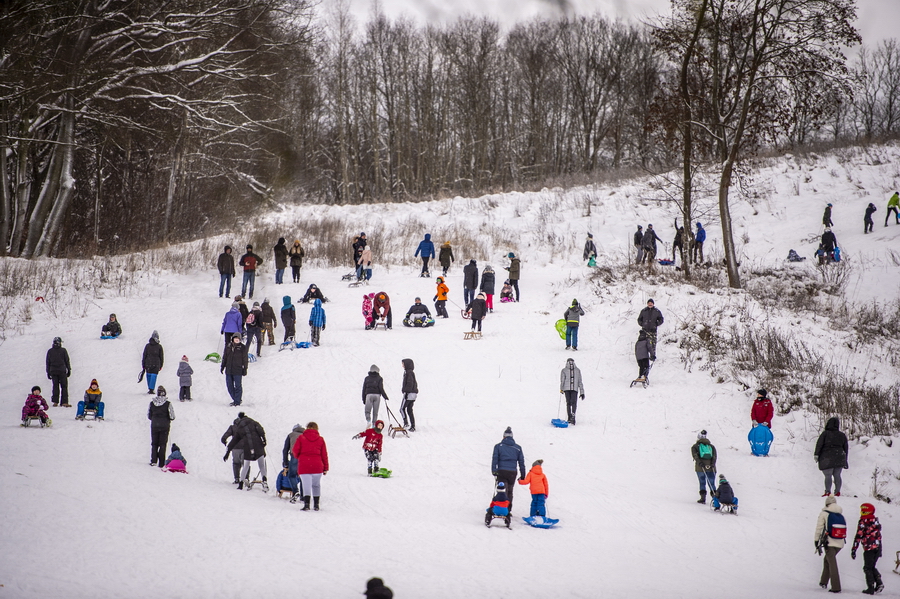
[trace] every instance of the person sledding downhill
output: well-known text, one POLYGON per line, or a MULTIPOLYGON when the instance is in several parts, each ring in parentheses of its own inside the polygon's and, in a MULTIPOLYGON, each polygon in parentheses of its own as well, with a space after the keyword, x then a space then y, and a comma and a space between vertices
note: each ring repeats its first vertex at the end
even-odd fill
POLYGON ((35 385, 31 390, 22 409, 22 426, 27 426, 30 419, 36 418, 40 419, 41 427, 50 426, 52 422, 46 413, 49 408, 47 401, 41 395, 41 388, 35 385))
POLYGON ((485 520, 485 525, 490 528, 493 518, 502 518, 507 528, 511 528, 510 502, 506 490, 506 483, 502 481, 498 481, 496 485, 496 490, 491 502, 486 511, 485 520))
POLYGON ((730 484, 724 475, 720 474, 718 478, 718 487, 713 494, 713 499, 711 503, 711 507, 714 511, 727 513, 731 513, 737 515, 738 501, 730 484))
POLYGON ((368 462, 367 469, 367 474, 371 476, 379 471, 379 464, 382 451, 384 422, 381 420, 377 420, 373 428, 369 428, 364 431, 353 436, 352 439, 364 438, 364 442, 362 446, 368 462))

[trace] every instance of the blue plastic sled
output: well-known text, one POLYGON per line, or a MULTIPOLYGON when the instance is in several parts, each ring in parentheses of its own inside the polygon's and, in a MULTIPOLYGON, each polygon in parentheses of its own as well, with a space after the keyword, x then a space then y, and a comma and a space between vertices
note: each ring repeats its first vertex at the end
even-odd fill
POLYGON ((543 517, 534 516, 536 517, 523 517, 524 521, 531 526, 536 528, 549 529, 559 523, 559 519, 554 519, 543 517))
POLYGON ((774 437, 772 432, 767 426, 759 425, 752 428, 748 435, 748 440, 750 443, 752 455, 759 456, 767 456, 774 437))
POLYGON ((562 419, 556 418, 557 419, 552 419, 551 422, 555 427, 560 428, 567 428, 569 425, 568 421, 562 419))
POLYGON ((103 340, 108 339, 117 339, 119 338, 118 334, 117 336, 107 336, 101 335, 101 337, 99 337, 103 340))
POLYGON ((834 258, 834 262, 840 262, 841 260, 841 252, 840 248, 836 246, 833 253, 834 258))

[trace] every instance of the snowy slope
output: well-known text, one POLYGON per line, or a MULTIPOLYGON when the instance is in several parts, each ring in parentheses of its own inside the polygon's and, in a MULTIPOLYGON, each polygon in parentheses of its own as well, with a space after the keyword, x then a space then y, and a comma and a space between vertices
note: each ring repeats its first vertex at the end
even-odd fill
MULTIPOLYGON (((254 299, 298 298, 312 281, 326 293, 328 325, 321 348, 277 353, 267 346, 245 380, 244 411, 263 425, 268 434, 270 480, 277 474, 283 440, 295 423, 317 422, 330 450, 331 470, 323 480, 322 512, 308 513, 270 495, 235 491, 219 438, 235 416, 216 366, 201 359, 217 347, 219 326, 229 303, 216 297, 215 256, 204 256, 203 267, 184 275, 160 271, 127 296, 94 297, 79 313, 53 313, 37 302, 31 323, 0 346, 0 505, 0 597, 235 597, 275 591, 302 597, 357 597, 370 576, 382 576, 398 597, 593 597, 706 595, 805 597, 815 592, 820 565, 811 543, 823 483, 810 455, 821 426, 817 418, 796 413, 774 419, 775 444, 769 459, 752 458, 746 441, 752 395, 735 382, 718 383, 703 370, 686 371, 667 336, 701 303, 721 307, 740 300, 740 293, 698 293, 690 288, 620 283, 596 291, 579 260, 585 231, 594 232, 604 265, 622 262, 635 223, 655 222, 662 238, 671 240, 672 207, 660 202, 648 181, 614 187, 449 200, 409 205, 295 208, 269 218, 270 223, 333 216, 366 223, 379 265, 369 289, 347 289, 341 268, 304 267, 301 284, 276 286, 270 264, 266 264, 254 299), (449 303, 450 318, 427 330, 405 329, 399 321, 417 294, 431 306, 433 280, 419 279, 412 253, 422 228, 378 259, 378 249, 405 221, 436 229, 458 227, 484 239, 463 253, 450 275, 451 301, 462 303, 461 263, 471 257, 491 263, 501 279, 509 249, 523 256, 522 303, 496 304, 481 341, 462 341, 466 323, 449 303), (482 518, 492 492, 490 452, 510 425, 529 465, 541 457, 552 490, 547 505, 561 527, 546 532, 515 523, 512 531, 484 528, 482 518), (176 362, 185 353, 194 367, 193 403, 178 403, 170 437, 188 458, 189 476, 166 474, 148 466, 147 386, 136 383, 142 347, 155 328, 167 353, 159 382, 177 395, 176 362), (399 409, 402 358, 414 358, 420 388, 416 431, 410 439, 385 439, 383 465, 395 472, 389 481, 367 478, 361 442, 349 438, 365 427, 359 388, 370 364, 380 366, 395 414, 399 409), (51 409, 52 429, 18 428, 20 408, 32 384, 51 390, 42 370, 44 355, 55 335, 62 337, 72 359, 71 396, 77 402, 92 377, 99 379, 108 410, 105 423, 76 422, 73 410, 51 409), (703 427, 719 451, 719 470, 731 480, 742 506, 740 517, 718 516, 699 505, 689 448, 703 427), (651 296, 667 317, 650 389, 630 389, 637 313, 651 296), (549 425, 558 414, 558 372, 570 355, 583 371, 587 397, 579 406, 578 425, 562 431, 549 425), (395 307, 394 330, 365 332, 359 310, 362 292, 387 290, 395 307), (551 326, 574 296, 585 306, 578 354, 569 354, 551 326), (116 342, 96 339, 99 327, 114 310, 126 331, 116 342), (591 216, 584 216, 583 194, 591 195, 591 216)), ((773 160, 754 175, 760 197, 735 204, 737 235, 746 261, 780 265, 789 248, 810 256, 825 202, 835 203, 836 235, 857 267, 850 301, 893 300, 900 281, 887 249, 897 246, 900 227, 881 227, 888 190, 898 185, 897 148, 891 146, 820 157, 773 160), (879 205, 874 235, 862 236, 862 210, 870 200, 879 205)), ((896 467, 897 449, 876 440, 852 446, 841 503, 853 527, 860 502, 870 500, 872 469, 896 467)), ((900 510, 876 501, 886 540, 882 573, 900 544, 900 510)), ((864 589, 861 563, 839 554, 845 592, 864 589)), ((797 320, 825 347, 839 334, 805 316, 797 320)), ((515 491, 516 515, 527 515, 527 488, 515 491)), ((708 247, 715 256, 721 230, 711 221, 708 247)), ((759 313, 756 317, 789 326, 783 315, 759 313)), ((883 378, 896 380, 898 373, 878 363, 883 378)), ((309 308, 298 304, 298 324, 305 323, 309 308)), ((886 595, 897 594, 899 586, 888 577, 886 595)))

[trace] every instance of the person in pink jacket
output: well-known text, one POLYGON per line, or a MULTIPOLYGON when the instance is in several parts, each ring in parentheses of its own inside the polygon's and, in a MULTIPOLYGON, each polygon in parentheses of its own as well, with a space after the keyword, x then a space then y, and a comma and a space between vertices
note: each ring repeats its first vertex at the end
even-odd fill
MULTIPOLYGON (((303 433, 299 435, 292 449, 292 453, 298 462, 297 471, 302 484, 302 488, 307 494, 303 496, 304 503, 303 511, 308 511, 310 507, 310 492, 314 501, 314 508, 317 512, 320 507, 320 489, 321 477, 327 473, 329 468, 327 449, 324 439, 320 436, 317 423, 310 422, 303 433)), ((300 495, 295 493, 290 502, 295 503, 300 495)))
POLYGON ((517 481, 522 485, 530 485, 530 490, 532 497, 532 501, 530 511, 530 517, 534 517, 538 515, 546 517, 546 499, 549 494, 549 487, 547 478, 543 473, 542 468, 543 460, 539 459, 534 462, 531 469, 524 478, 517 481))

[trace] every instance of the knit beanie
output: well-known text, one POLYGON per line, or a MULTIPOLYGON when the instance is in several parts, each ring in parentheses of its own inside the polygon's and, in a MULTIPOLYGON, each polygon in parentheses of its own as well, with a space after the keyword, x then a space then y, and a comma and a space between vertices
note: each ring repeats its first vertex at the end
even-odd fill
POLYGON ((825 505, 828 506, 836 503, 836 499, 834 496, 830 495, 826 498, 825 503, 825 505))
POLYGON ((372 373, 380 373, 380 368, 379 370, 378 366, 373 364, 373 365, 370 366, 369 372, 372 373))
POLYGON ((699 440, 706 440, 707 438, 707 432, 704 428, 704 430, 702 430, 698 433, 697 438, 699 440))
POLYGON ((176 445, 178 444, 173 443, 171 447, 171 451, 173 452, 180 451, 180 448, 176 445))
POLYGON ((504 432, 503 435, 504 438, 511 438, 513 437, 513 433, 511 429, 512 428, 508 426, 504 432))
POLYGON ((532 465, 532 467, 539 466, 543 464, 543 460, 541 459, 537 459, 539 460, 534 461, 532 465))
POLYGON ((239 303, 236 301, 234 301, 231 307, 235 309, 239 309, 239 303))
POLYGON ((183 355, 181 359, 181 361, 186 362, 190 361, 186 355, 183 355))

